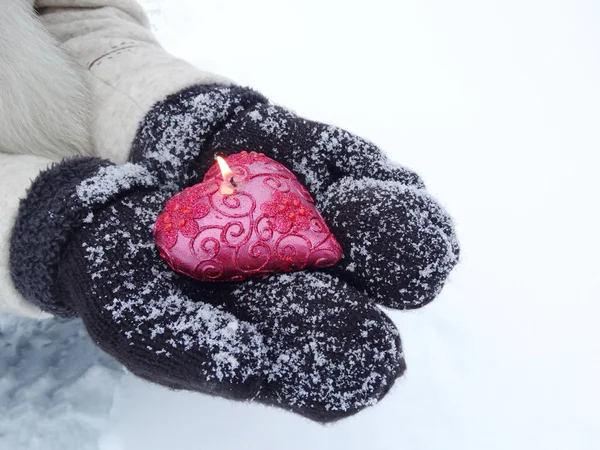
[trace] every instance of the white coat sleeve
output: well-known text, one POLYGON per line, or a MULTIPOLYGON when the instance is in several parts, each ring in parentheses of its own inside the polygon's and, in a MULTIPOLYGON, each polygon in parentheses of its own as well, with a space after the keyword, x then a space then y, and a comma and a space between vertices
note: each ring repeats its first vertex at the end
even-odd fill
POLYGON ((32 5, 22 0, 2 0, 0 9, 0 153, 37 155, 57 159, 67 156, 92 154, 89 136, 89 97, 84 80, 84 71, 63 51, 33 11, 32 5))
POLYGON ((230 84, 230 80, 200 70, 188 63, 169 54, 158 44, 149 28, 145 13, 137 2, 130 0, 37 0, 36 5, 46 27, 62 46, 85 70, 92 97, 92 138, 97 155, 121 164, 128 159, 131 145, 140 122, 152 106, 169 95, 195 84, 221 83, 230 84))
POLYGON ((92 154, 88 128, 89 98, 83 79, 82 71, 59 46, 32 10, 32 2, 20 0, 5 0, 2 4, 0 18, 0 143, 0 313, 8 313, 37 318, 47 318, 52 316, 25 300, 15 287, 10 272, 10 248, 12 231, 18 212, 20 199, 24 197, 33 180, 51 163, 67 156, 92 154))
POLYGON ((12 313, 22 316, 42 319, 52 317, 52 315, 26 301, 16 289, 11 278, 9 261, 10 255, 10 239, 13 227, 18 211, 20 198, 24 197, 33 179, 53 161, 42 156, 24 155, 12 155, 0 153, 0 211, 3 211, 0 215, 0 313, 12 313))

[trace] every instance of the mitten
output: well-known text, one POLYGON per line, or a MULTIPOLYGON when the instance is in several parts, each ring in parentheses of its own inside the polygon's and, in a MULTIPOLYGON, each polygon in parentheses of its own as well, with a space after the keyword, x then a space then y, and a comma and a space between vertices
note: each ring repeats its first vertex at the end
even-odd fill
POLYGON ((145 166, 175 192, 182 188, 199 182, 217 154, 229 154, 244 150, 261 152, 287 166, 305 184, 344 251, 342 262, 327 272, 342 279, 374 301, 392 308, 411 309, 425 305, 436 297, 459 258, 459 246, 451 218, 440 204, 428 193, 422 180, 417 174, 389 160, 377 146, 337 127, 307 120, 281 107, 269 104, 266 99, 253 91, 245 88, 214 85, 201 85, 184 90, 155 105, 139 128, 132 152, 132 159, 145 166))
MULTIPOLYGON (((325 273, 298 272, 242 283, 202 283, 172 271, 160 256, 152 238, 153 224, 173 191, 183 186, 171 181, 180 178, 182 167, 169 160, 171 170, 157 171, 132 162, 119 167, 95 157, 66 160, 40 174, 21 203, 11 242, 11 266, 14 283, 25 298, 49 312, 64 317, 80 317, 94 341, 136 375, 171 388, 192 390, 236 400, 251 400, 280 407, 324 423, 348 416, 382 399, 405 368, 398 332, 390 320, 360 291, 338 278, 325 273)), ((218 117, 206 111, 205 120, 218 117)))

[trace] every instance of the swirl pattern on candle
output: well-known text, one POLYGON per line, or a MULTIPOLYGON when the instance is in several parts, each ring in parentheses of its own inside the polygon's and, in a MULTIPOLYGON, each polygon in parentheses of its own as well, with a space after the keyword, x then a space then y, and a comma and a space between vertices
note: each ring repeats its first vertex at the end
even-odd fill
POLYGON ((338 262, 342 254, 341 248, 317 210, 309 193, 287 168, 262 154, 253 152, 242 152, 225 158, 232 170, 236 185, 227 186, 231 193, 223 194, 221 187, 231 180, 224 180, 216 163, 206 174, 203 182, 184 190, 170 199, 155 224, 154 236, 162 257, 173 269, 203 281, 240 281, 252 276, 264 276, 272 273, 299 270, 310 267, 322 268, 331 266, 338 262))

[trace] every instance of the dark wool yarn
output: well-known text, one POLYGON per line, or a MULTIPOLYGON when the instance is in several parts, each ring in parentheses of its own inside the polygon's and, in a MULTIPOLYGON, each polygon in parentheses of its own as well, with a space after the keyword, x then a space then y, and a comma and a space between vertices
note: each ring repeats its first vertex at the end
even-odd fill
POLYGON ((345 254, 341 262, 330 269, 330 273, 338 276, 379 303, 392 308, 403 309, 414 309, 431 302, 441 290, 448 275, 458 260, 459 248, 455 235, 452 222, 441 206, 424 190, 400 183, 366 178, 357 180, 346 177, 330 186, 320 206, 333 234, 337 236, 345 254))
POLYGON ((237 116, 253 106, 267 101, 264 97, 250 89, 232 86, 226 87, 215 85, 202 85, 192 87, 172 95, 152 108, 146 116, 139 128, 131 150, 131 161, 143 164, 158 178, 163 189, 170 190, 173 194, 185 187, 201 182, 206 171, 214 162, 214 153, 210 148, 210 142, 220 129, 227 127, 232 118, 237 116))
POLYGON ((84 202, 77 194, 77 188, 81 189, 83 180, 90 179, 100 171, 111 170, 109 162, 97 158, 81 157, 64 161, 41 173, 32 184, 26 197, 21 200, 19 213, 15 222, 11 238, 10 266, 12 278, 16 287, 30 302, 55 315, 66 317, 76 317, 77 313, 61 300, 52 294, 60 258, 72 230, 78 228, 90 212, 118 194, 150 183, 151 178, 144 168, 128 164, 120 172, 112 191, 107 189, 101 198, 89 198, 84 202))
POLYGON ((418 307, 434 299, 460 254, 450 218, 426 192, 422 182, 415 173, 389 162, 375 146, 338 128, 303 120, 288 111, 268 104, 265 98, 248 89, 212 85, 191 87, 155 105, 140 126, 132 148, 132 163, 119 166, 94 158, 67 160, 41 173, 22 202, 11 244, 11 268, 15 285, 28 300, 59 316, 80 316, 94 341, 138 376, 175 389, 187 389, 238 400, 253 400, 287 409, 317 421, 328 422, 352 415, 381 399, 405 369, 399 333, 376 303, 403 309, 418 307), (203 283, 172 271, 157 253, 152 234, 153 225, 166 200, 181 189, 199 182, 217 152, 232 153, 242 149, 260 151, 288 166, 304 181, 345 252, 341 264, 328 270, 282 274, 240 283, 203 283))

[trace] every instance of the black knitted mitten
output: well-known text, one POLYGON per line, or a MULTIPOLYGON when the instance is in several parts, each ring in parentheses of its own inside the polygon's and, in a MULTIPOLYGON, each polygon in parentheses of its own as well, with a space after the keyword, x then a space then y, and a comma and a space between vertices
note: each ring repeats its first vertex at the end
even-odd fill
POLYGON ((172 388, 193 390, 234 399, 251 399, 290 410, 319 421, 332 421, 352 414, 378 401, 405 369, 398 333, 391 321, 361 293, 335 277, 322 273, 297 272, 244 283, 230 284, 201 283, 172 271, 160 257, 152 237, 153 224, 169 195, 147 169, 135 164, 115 166, 98 158, 68 160, 42 173, 35 181, 22 203, 12 239, 11 264, 15 284, 27 299, 58 315, 81 317, 92 339, 136 375, 172 388))
POLYGON ((260 152, 284 164, 296 174, 313 196, 317 206, 344 250, 342 262, 326 272, 339 277, 377 302, 393 308, 410 309, 422 306, 433 300, 442 288, 447 277, 459 259, 459 247, 451 218, 429 194, 419 176, 413 172, 389 160, 378 147, 363 139, 336 127, 304 119, 283 108, 268 104, 265 98, 248 89, 205 84, 187 89, 154 106, 139 129, 131 158, 147 167, 175 192, 200 181, 213 162, 214 154, 231 154, 243 150, 260 152))
POLYGON ((189 88, 155 105, 145 118, 133 143, 132 164, 116 167, 99 160, 67 161, 40 176, 23 202, 13 236, 11 259, 14 282, 27 299, 59 315, 80 315, 97 343, 138 375, 166 386, 200 391, 235 399, 249 399, 280 406, 319 421, 329 421, 348 416, 378 401, 405 370, 398 332, 374 302, 400 308, 415 308, 432 300, 442 287, 446 277, 458 259, 458 247, 450 218, 427 193, 417 175, 388 161, 375 146, 337 128, 301 119, 288 111, 268 104, 262 96, 243 88, 206 85, 189 88), (160 258, 152 240, 152 225, 167 199, 184 188, 200 182, 215 153, 229 154, 241 150, 261 151, 294 171, 314 196, 316 204, 345 251, 341 263, 326 271, 283 274, 241 283, 202 283, 173 272, 160 258))

